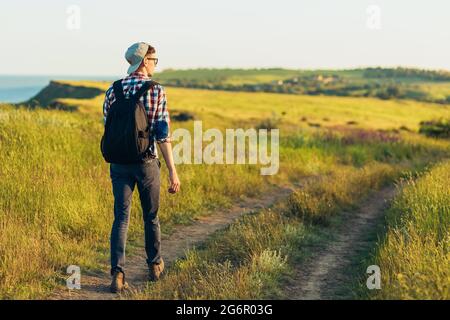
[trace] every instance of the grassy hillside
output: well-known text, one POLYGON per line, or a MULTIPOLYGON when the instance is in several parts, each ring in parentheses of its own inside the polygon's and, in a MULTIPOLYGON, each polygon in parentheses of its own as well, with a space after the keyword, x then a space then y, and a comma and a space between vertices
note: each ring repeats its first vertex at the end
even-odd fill
POLYGON ((217 90, 265 92, 317 95, 367 97, 373 97, 381 99, 407 99, 445 104, 450 104, 450 73, 446 71, 438 71, 402 68, 391 69, 375 68, 367 68, 365 69, 343 70, 300 70, 278 69, 199 69, 177 70, 166 70, 155 75, 155 78, 165 84, 180 87, 200 88, 217 90))
MULTIPOLYGON (((357 127, 380 129, 409 129, 417 131, 420 122, 440 118, 450 118, 450 108, 434 104, 411 101, 382 101, 373 98, 329 97, 324 96, 284 95, 269 93, 227 92, 219 92, 208 90, 195 90, 183 88, 170 87, 166 87, 170 111, 175 112, 186 111, 192 113, 205 122, 207 128, 210 124, 215 127, 219 122, 221 127, 238 124, 249 126, 258 125, 260 121, 270 118, 288 128, 309 127, 315 127, 320 126, 327 127, 351 125, 357 127)), ((93 98, 84 99, 68 94, 65 99, 53 94, 45 97, 44 101, 51 105, 62 105, 66 108, 99 117, 102 111, 103 93, 93 98)), ((56 86, 57 88, 68 87, 64 92, 69 92, 74 89, 88 87, 104 91, 111 85, 105 82, 73 81, 58 81, 51 83, 49 87, 56 86)), ((43 92, 53 92, 46 88, 43 92)))
POLYGON ((387 234, 384 240, 380 242, 373 263, 380 266, 382 277, 382 290, 376 290, 370 297, 376 299, 450 299, 450 162, 447 161, 431 169, 416 179, 411 178, 403 181, 401 194, 395 199, 394 203, 387 216, 388 226, 387 234))
POLYGON ((329 176, 306 184, 305 188, 295 193, 287 200, 270 209, 263 209, 257 214, 245 217, 222 232, 218 233, 201 248, 189 251, 185 259, 179 260, 173 269, 160 282, 148 285, 144 292, 136 294, 132 298, 145 299, 264 299, 287 298, 282 295, 283 280, 307 255, 311 254, 311 247, 319 247, 330 237, 331 225, 335 224, 341 210, 352 208, 371 191, 376 189, 392 180, 401 172, 402 168, 392 165, 377 163, 360 168, 335 166, 329 176))
MULTIPOLYGON (((375 68, 340 70, 300 70, 276 68, 268 69, 189 69, 181 70, 167 69, 155 74, 154 79, 167 86, 214 90, 281 93, 301 95, 363 97, 370 97, 384 100, 401 99, 446 104, 450 104, 450 72, 407 68, 375 68)), ((69 88, 58 88, 60 81, 50 83, 50 87, 26 103, 33 105, 40 104, 45 107, 51 102, 46 98, 58 92, 62 96, 66 95, 76 98, 91 98, 97 93, 94 88, 98 88, 99 84, 92 81, 79 81, 73 86, 78 86, 77 90, 67 91, 69 88)), ((62 107, 56 103, 54 107, 62 107)))
MULTIPOLYGON (((309 214, 319 216, 318 221, 326 220, 341 208, 351 205, 371 187, 393 179, 405 171, 419 169, 427 164, 449 156, 449 141, 428 138, 406 130, 392 131, 401 127, 417 130, 420 121, 450 116, 448 107, 410 101, 384 101, 368 98, 350 98, 283 95, 266 93, 230 92, 167 87, 168 103, 170 112, 193 112, 206 128, 244 128, 257 127, 271 119, 281 129, 280 172, 274 176, 259 176, 259 166, 241 165, 180 165, 178 170, 182 184, 182 192, 176 196, 167 194, 167 172, 163 169, 161 208, 160 214, 163 231, 169 233, 173 225, 190 222, 196 216, 210 213, 219 206, 227 206, 241 196, 257 196, 263 192, 269 192, 272 184, 301 182, 307 176, 331 177, 318 187, 311 186, 309 199, 300 194, 294 201, 301 206, 307 204, 309 214), (333 211, 320 205, 324 200, 332 205, 333 211), (355 193, 361 181, 365 185, 360 194, 355 193), (353 182, 341 183, 348 178, 353 182)), ((47 296, 55 286, 62 283, 66 266, 77 263, 84 270, 94 270, 108 262, 109 233, 112 220, 112 198, 108 167, 101 157, 99 143, 103 128, 101 112, 104 94, 87 98, 72 88, 87 87, 106 90, 108 83, 77 82, 68 81, 52 83, 72 94, 65 98, 51 87, 45 90, 49 107, 31 109, 4 105, 0 105, 0 178, 0 298, 38 298, 47 296), (69 108, 72 112, 51 109, 55 102, 69 108)), ((245 267, 271 256, 271 242, 270 233, 265 243, 256 232, 249 243, 258 247, 254 260, 243 260, 245 267)), ((129 238, 132 244, 142 240, 141 218, 137 193, 133 197, 132 220, 129 238)), ((183 122, 173 121, 172 130, 182 127, 192 131, 192 121, 183 122)), ((231 265, 230 278, 239 277, 239 270, 231 265)), ((276 215, 267 221, 271 226, 279 221, 276 215)), ((240 253, 236 249, 224 257, 240 253)), ((274 229, 274 235, 278 234, 281 225, 274 229)), ((252 223, 260 224, 259 218, 252 223)), ((227 296, 217 293, 216 297, 227 296)))

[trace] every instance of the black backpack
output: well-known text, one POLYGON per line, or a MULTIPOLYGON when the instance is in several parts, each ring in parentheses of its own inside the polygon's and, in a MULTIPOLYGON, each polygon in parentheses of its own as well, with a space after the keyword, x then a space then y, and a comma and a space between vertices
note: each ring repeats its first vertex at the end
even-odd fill
POLYGON ((126 164, 142 163, 149 155, 148 151, 150 144, 150 128, 147 114, 144 106, 139 100, 141 96, 157 83, 153 81, 149 81, 144 83, 137 93, 129 98, 125 98, 122 85, 122 80, 117 80, 113 85, 114 94, 116 99, 109 109, 106 120, 104 134, 101 140, 101 151, 105 161, 109 163, 126 164))

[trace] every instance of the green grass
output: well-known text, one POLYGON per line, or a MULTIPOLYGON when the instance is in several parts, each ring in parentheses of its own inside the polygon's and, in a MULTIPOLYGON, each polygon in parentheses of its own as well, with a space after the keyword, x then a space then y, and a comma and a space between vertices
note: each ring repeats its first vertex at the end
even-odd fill
POLYGON ((272 299, 286 298, 283 288, 286 279, 293 271, 295 267, 311 254, 313 250, 327 242, 340 211, 346 209, 351 209, 369 193, 394 179, 402 172, 401 167, 393 167, 383 164, 376 164, 363 169, 344 167, 336 167, 333 174, 322 179, 310 182, 302 190, 295 193, 286 201, 279 203, 273 208, 263 210, 253 215, 245 216, 238 222, 211 238, 203 247, 191 250, 187 253, 185 258, 179 260, 163 279, 156 283, 150 283, 143 292, 130 296, 134 299, 272 299), (298 195, 306 195, 306 204, 303 197, 298 195), (346 183, 342 183, 344 175, 346 183), (316 217, 311 219, 305 217, 316 217))
POLYGON ((381 289, 362 296, 374 299, 450 299, 450 189, 449 185, 450 177, 450 160, 438 165, 416 178, 411 177, 402 183, 402 191, 395 200, 387 215, 387 222, 388 228, 385 238, 380 242, 375 255, 371 260, 372 264, 379 265, 382 278, 381 289))
MULTIPOLYGON (((105 263, 112 216, 113 201, 108 166, 101 157, 99 147, 102 125, 97 119, 89 119, 80 114, 59 111, 15 109, 11 107, 1 107, 0 112, 0 160, 2 164, 0 171, 0 270, 0 297, 31 298, 44 294, 47 290, 41 283, 54 284, 55 274, 71 264, 81 265, 84 270, 98 267, 99 263, 105 263)), ((255 196, 268 189, 269 185, 256 168, 245 165, 235 166, 181 165, 179 169, 184 183, 182 192, 176 197, 167 194, 167 171, 163 173, 160 217, 165 231, 170 231, 172 224, 187 223, 197 216, 207 213, 217 207, 228 206, 231 200, 243 196, 255 196)), ((140 207, 136 191, 133 200, 130 236, 132 242, 142 238, 140 207)))
MULTIPOLYGON (((308 186, 309 195, 297 194, 283 216, 273 210, 264 218, 248 218, 248 226, 235 227, 245 233, 232 236, 249 243, 241 249, 235 246, 225 256, 237 259, 233 260, 211 258, 205 268, 209 276, 199 272, 206 285, 216 281, 215 271, 221 270, 230 276, 222 285, 242 289, 241 297, 265 296, 266 292, 277 292, 278 275, 289 269, 290 251, 279 248, 301 243, 301 238, 316 235, 305 230, 298 213, 314 222, 327 222, 343 208, 352 205, 369 190, 378 186, 381 181, 397 175, 401 171, 415 168, 449 155, 449 141, 426 138, 413 132, 394 133, 396 140, 384 140, 375 131, 379 129, 395 129, 403 125, 416 130, 420 121, 448 116, 449 108, 423 103, 328 97, 292 96, 273 94, 195 90, 167 87, 169 110, 194 112, 203 122, 204 128, 256 127, 273 114, 287 112, 281 119, 280 172, 274 176, 259 176, 259 166, 241 165, 180 165, 178 169, 182 185, 181 193, 173 197, 167 193, 167 172, 163 168, 160 218, 164 232, 169 232, 175 224, 189 223, 197 216, 211 213, 215 208, 229 205, 241 196, 256 196, 269 191, 272 184, 301 182, 307 176, 326 177, 319 185, 308 186), (322 124, 322 128, 312 128, 299 119, 304 116, 322 124), (348 120, 359 122, 356 126, 347 125, 348 120), (359 128, 364 133, 352 131, 353 126, 359 128), (271 288, 257 287, 267 282, 271 288), (259 278, 247 279, 256 273, 259 278), (261 236, 267 228, 267 237, 261 236), (363 184, 361 190, 356 183, 363 184)), ((101 110, 103 95, 90 99, 57 99, 63 103, 78 107, 75 112, 0 106, 0 177, 0 298, 45 298, 61 281, 68 265, 77 264, 86 272, 108 264, 108 251, 113 202, 108 166, 101 157, 99 143, 103 128, 101 110)), ((129 237, 131 244, 141 242, 143 230, 137 191, 134 196, 129 237)), ((210 287, 208 297, 228 297, 236 294, 210 287)), ((67 84, 93 86, 105 90, 109 84, 85 82, 61 82, 67 84)), ((192 131, 192 122, 173 122, 172 130, 184 127, 192 131)), ((189 290, 185 296, 196 297, 200 294, 189 290)), ((225 248, 211 247, 222 253, 225 248)), ((186 261, 196 262, 195 255, 186 261)))
MULTIPOLYGON (((198 116, 204 123, 204 127, 213 127, 224 128, 237 125, 255 126, 262 120, 276 116, 284 128, 308 127, 308 122, 318 123, 324 127, 331 127, 339 125, 346 125, 350 121, 356 122, 355 127, 379 129, 399 129, 402 125, 414 131, 418 130, 420 122, 442 118, 450 118, 450 107, 430 103, 402 100, 389 100, 385 101, 373 98, 365 98, 287 95, 267 93, 234 92, 166 87, 169 111, 188 111, 198 116), (303 117, 307 117, 307 121, 301 121, 303 117)), ((56 99, 69 106, 77 106, 79 112, 100 118, 104 96, 100 95, 92 99, 56 99)), ((109 87, 109 83, 85 81, 57 81, 70 86, 91 86, 105 90, 109 87)), ((175 123, 175 128, 179 125, 175 123)))

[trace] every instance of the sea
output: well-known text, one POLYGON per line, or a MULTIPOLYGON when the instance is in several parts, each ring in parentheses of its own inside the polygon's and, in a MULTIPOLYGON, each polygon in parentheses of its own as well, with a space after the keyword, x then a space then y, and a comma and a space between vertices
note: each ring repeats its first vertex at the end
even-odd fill
POLYGON ((61 76, 41 75, 37 76, 33 75, 28 76, 20 75, 0 75, 0 103, 17 103, 24 102, 35 96, 41 90, 48 85, 51 80, 89 80, 108 81, 112 81, 120 77, 108 76, 109 77, 101 76, 61 76))

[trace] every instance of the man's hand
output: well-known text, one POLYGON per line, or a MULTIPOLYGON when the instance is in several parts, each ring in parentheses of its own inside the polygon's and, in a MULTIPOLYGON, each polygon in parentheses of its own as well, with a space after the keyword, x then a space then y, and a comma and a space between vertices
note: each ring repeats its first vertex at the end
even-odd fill
POLYGON ((169 193, 177 193, 180 189, 180 182, 177 173, 175 169, 174 169, 170 171, 169 170, 169 174, 170 186, 168 190, 169 193))
POLYGON ((169 176, 170 184, 168 191, 168 192, 173 194, 179 192, 180 188, 180 183, 174 163, 171 144, 170 142, 164 142, 159 144, 160 149, 162 153, 167 167, 169 172, 169 176))

